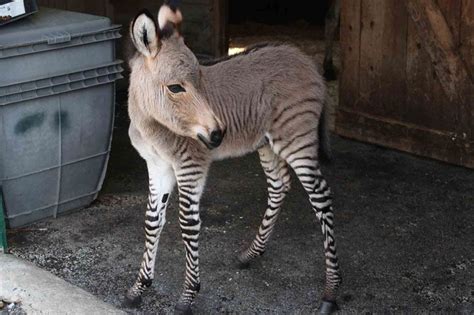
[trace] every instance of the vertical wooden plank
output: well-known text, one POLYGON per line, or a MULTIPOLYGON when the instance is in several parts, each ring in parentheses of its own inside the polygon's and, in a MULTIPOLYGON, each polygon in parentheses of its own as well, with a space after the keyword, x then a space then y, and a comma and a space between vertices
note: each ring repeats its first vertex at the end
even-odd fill
POLYGON ((50 0, 50 7, 53 7, 59 9, 66 10, 67 8, 66 3, 67 5, 66 1, 62 0, 50 0))
POLYGON ((106 0, 105 3, 105 15, 110 18, 113 22, 115 22, 114 7, 110 0, 106 0))
POLYGON ((85 10, 84 1, 80 0, 68 0, 66 1, 67 5, 67 9, 71 11, 81 12, 85 12, 85 10))
POLYGON ((455 45, 459 47, 460 39, 460 23, 461 13, 462 1, 456 0, 455 1, 451 0, 437 0, 437 3, 445 18, 450 28, 452 35, 453 40, 455 45))
POLYGON ((474 75, 474 0, 462 0, 462 10, 460 22, 460 38, 461 48, 460 48, 463 59, 467 66, 469 71, 472 78, 474 75))
POLYGON ((407 89, 407 103, 406 110, 401 113, 401 120, 408 123, 415 124, 420 121, 422 121, 426 111, 425 104, 431 104, 435 107, 430 93, 426 92, 432 90, 433 72, 431 69, 431 65, 428 54, 423 49, 421 45, 421 40, 417 33, 415 26, 412 20, 408 19, 407 46, 407 60, 406 67, 407 89))
POLYGON ((38 7, 39 6, 43 6, 48 7, 49 5, 49 0, 37 0, 38 7))
POLYGON ((383 13, 385 9, 385 0, 362 0, 361 5, 361 24, 360 47, 359 93, 360 101, 357 107, 360 112, 379 116, 383 114, 383 109, 380 105, 381 99, 381 83, 382 61, 383 32, 385 15, 383 13))
POLYGON ((212 30, 213 44, 213 48, 214 56, 218 56, 227 55, 228 49, 229 36, 228 31, 228 0, 213 0, 211 3, 212 7, 213 25, 212 30))
MULTIPOLYGON (((460 27, 460 52, 463 60, 468 70, 471 80, 474 81, 474 0, 462 0, 460 27)), ((466 116, 463 128, 467 134, 466 141, 472 148, 474 145, 474 91, 469 88, 471 94, 467 97, 471 105, 467 108, 468 112, 463 114, 466 116)))
POLYGON ((361 0, 353 0, 349 1, 342 1, 341 11, 340 34, 341 60, 341 71, 339 89, 340 108, 352 109, 357 107, 359 95, 359 76, 360 46, 361 0))
POLYGON ((215 24, 215 11, 213 7, 215 0, 183 0, 181 3, 181 8, 183 16, 183 37, 193 52, 199 54, 211 56, 215 54, 215 34, 214 30, 215 24))
MULTIPOLYGON (((141 9, 146 8, 153 14, 156 15, 163 1, 159 0, 152 1, 136 0, 132 1, 114 0, 109 0, 114 9, 114 19, 115 23, 121 24, 125 27, 121 34, 128 32, 128 27, 130 23, 133 18, 141 9)), ((186 15, 184 18, 186 19, 186 15)))
POLYGON ((418 33, 423 40, 422 45, 429 55, 431 59, 433 67, 436 72, 444 90, 449 99, 464 103, 464 97, 466 94, 462 89, 467 81, 471 81, 468 75, 466 67, 461 59, 456 46, 449 26, 443 14, 435 0, 408 0, 407 8, 412 19, 416 27, 418 33))
POLYGON ((113 19, 113 7, 110 0, 38 0, 38 5, 54 8, 73 11, 103 16, 107 16, 113 19))
POLYGON ((384 15, 383 24, 377 27, 383 27, 382 36, 380 44, 381 46, 380 83, 380 94, 379 103, 372 104, 372 107, 378 108, 378 112, 385 118, 400 121, 402 111, 406 109, 406 104, 407 84, 405 66, 406 62, 408 17, 406 7, 403 1, 395 0, 385 0, 383 11, 378 13, 384 15))
POLYGON ((407 52, 407 62, 406 66, 407 80, 407 105, 406 109, 402 114, 402 121, 419 126, 435 130, 446 132, 453 132, 457 122, 457 105, 450 101, 443 90, 433 66, 432 61, 428 53, 423 49, 422 44, 423 39, 419 37, 414 22, 409 18, 408 23, 407 52))
POLYGON ((85 12, 95 15, 105 16, 106 14, 105 4, 106 0, 83 0, 84 4, 85 12))
MULTIPOLYGON (((456 51, 460 48, 461 19, 462 1, 442 0, 436 0, 439 7, 448 25, 452 35, 452 39, 456 51)), ((451 115, 450 120, 445 123, 452 124, 451 130, 454 132, 465 129, 463 127, 459 128, 459 123, 462 123, 462 118, 465 113, 462 113, 463 107, 455 101, 450 101, 442 89, 435 89, 433 92, 433 97, 438 100, 440 106, 440 110, 443 115, 451 115)), ((439 80, 437 75, 435 73, 434 77, 438 84, 439 80)))

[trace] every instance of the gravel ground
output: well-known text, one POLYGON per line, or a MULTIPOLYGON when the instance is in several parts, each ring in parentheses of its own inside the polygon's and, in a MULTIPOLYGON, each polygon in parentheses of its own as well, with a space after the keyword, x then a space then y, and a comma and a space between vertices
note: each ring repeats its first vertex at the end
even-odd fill
MULTIPOLYGON (((474 171, 416 157, 371 145, 362 144, 333 136, 334 162, 322 167, 334 191, 336 232, 344 282, 340 291, 339 304, 343 313, 379 313, 474 312, 474 171)), ((203 226, 200 247, 202 289, 196 300, 195 310, 197 314, 310 314, 318 307, 324 279, 322 240, 319 227, 302 187, 294 181, 266 254, 245 271, 236 268, 235 257, 253 238, 266 205, 266 183, 257 156, 253 154, 243 158, 219 162, 213 165, 202 203, 203 226)), ((11 253, 24 258, 70 282, 121 308, 122 295, 133 282, 137 273, 144 243, 143 223, 146 200, 147 178, 145 166, 131 146, 127 134, 128 122, 122 95, 119 106, 110 164, 104 188, 97 201, 86 209, 37 223, 23 229, 9 230, 11 253)), ((131 313, 149 314, 154 313, 164 314, 172 312, 180 292, 184 276, 184 249, 181 241, 177 219, 177 199, 175 194, 169 204, 166 226, 162 234, 154 284, 145 294, 140 309, 124 309, 131 313)), ((315 56, 321 55, 321 44, 314 42, 315 56)))

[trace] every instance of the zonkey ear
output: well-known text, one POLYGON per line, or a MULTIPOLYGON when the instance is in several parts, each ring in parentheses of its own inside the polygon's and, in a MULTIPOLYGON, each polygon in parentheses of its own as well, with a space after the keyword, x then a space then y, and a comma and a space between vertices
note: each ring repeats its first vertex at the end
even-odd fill
POLYGON ((183 19, 181 12, 177 7, 180 1, 174 0, 167 0, 161 7, 158 13, 158 25, 161 33, 168 36, 175 31, 179 32, 181 23, 183 19))
POLYGON ((143 10, 142 12, 137 15, 133 21, 130 26, 130 35, 134 45, 139 52, 145 56, 150 57, 154 57, 158 53, 159 47, 159 41, 156 23, 154 20, 152 15, 147 10, 143 10))

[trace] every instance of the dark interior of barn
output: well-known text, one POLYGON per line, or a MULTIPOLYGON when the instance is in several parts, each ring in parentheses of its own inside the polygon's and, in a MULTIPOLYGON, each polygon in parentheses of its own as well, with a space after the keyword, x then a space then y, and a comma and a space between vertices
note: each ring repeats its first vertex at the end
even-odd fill
POLYGON ((324 26, 326 13, 329 7, 329 1, 291 1, 293 2, 278 0, 254 1, 247 0, 243 1, 234 0, 230 0, 228 10, 229 36, 229 44, 230 48, 241 46, 248 46, 254 42, 263 41, 287 41, 291 38, 295 39, 322 40, 324 36, 324 26))
POLYGON ((274 25, 287 25, 302 20, 312 25, 316 25, 320 26, 324 25, 324 20, 326 12, 329 6, 329 1, 304 1, 300 0, 296 1, 274 0, 255 1, 249 0, 230 0, 229 5, 229 24, 238 24, 252 21, 251 22, 274 25))

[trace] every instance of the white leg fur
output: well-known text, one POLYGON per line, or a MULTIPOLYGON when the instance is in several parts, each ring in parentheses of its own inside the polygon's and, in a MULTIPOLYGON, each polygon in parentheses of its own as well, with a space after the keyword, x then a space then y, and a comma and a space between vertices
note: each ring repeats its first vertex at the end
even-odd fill
POLYGON ((143 141, 139 134, 131 127, 129 133, 133 144, 140 154, 147 162, 149 177, 149 192, 145 224, 145 235, 146 237, 145 248, 139 274, 135 283, 128 291, 126 297, 128 303, 133 304, 139 303, 142 292, 151 284, 154 277, 154 268, 159 241, 161 232, 166 222, 166 208, 171 194, 176 182, 173 169, 170 164, 160 158, 160 157, 153 153, 153 149, 143 141))
POLYGON ((129 290, 126 297, 130 303, 138 303, 143 292, 146 288, 150 286, 154 276, 154 269, 160 236, 162 230, 166 222, 166 209, 170 196, 175 184, 175 180, 174 173, 171 167, 165 163, 157 164, 156 159, 153 161, 147 161, 149 176, 149 197, 147 207, 145 225, 145 234, 146 238, 145 247, 139 274, 135 283, 129 290))
MULTIPOLYGON (((166 208, 171 194, 175 184, 175 179, 173 170, 167 164, 157 165, 153 163, 147 163, 149 175, 149 199, 146 214, 147 222, 151 228, 156 229, 156 235, 154 238, 147 234, 146 248, 151 250, 151 256, 148 266, 151 267, 150 276, 152 280, 154 276, 154 267, 159 240, 161 232, 166 221, 166 208)), ((142 264, 144 264, 147 258, 145 253, 144 255, 142 264)))

